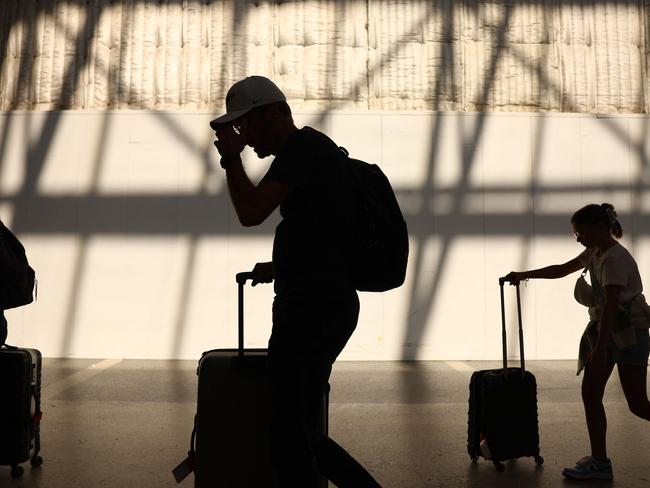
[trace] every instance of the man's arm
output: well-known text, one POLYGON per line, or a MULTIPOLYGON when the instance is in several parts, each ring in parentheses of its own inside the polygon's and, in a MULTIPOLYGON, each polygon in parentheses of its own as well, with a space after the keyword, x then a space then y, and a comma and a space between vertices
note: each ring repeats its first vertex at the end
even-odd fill
POLYGON ((289 185, 273 180, 262 181, 257 187, 252 184, 245 171, 240 158, 232 158, 226 169, 227 180, 230 196, 241 224, 245 226, 255 226, 261 224, 280 204, 286 197, 289 192, 289 185))
POLYGON ((246 140, 241 131, 236 130, 229 124, 216 129, 217 139, 214 143, 222 157, 221 164, 226 170, 229 193, 239 219, 243 226, 253 226, 261 224, 278 206, 282 202, 289 192, 288 185, 275 180, 263 181, 256 187, 249 179, 243 167, 240 155, 246 144, 246 140))

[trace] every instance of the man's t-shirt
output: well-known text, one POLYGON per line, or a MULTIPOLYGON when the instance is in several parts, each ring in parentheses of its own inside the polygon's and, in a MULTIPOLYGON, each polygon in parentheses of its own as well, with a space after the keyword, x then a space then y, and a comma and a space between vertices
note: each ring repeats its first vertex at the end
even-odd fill
POLYGON ((349 252, 351 248, 354 216, 354 194, 352 188, 352 176, 347 166, 349 162, 333 141, 323 134, 309 127, 305 127, 291 134, 284 147, 274 160, 263 180, 281 181, 289 186, 289 193, 280 207, 281 221, 276 230, 273 248, 273 260, 276 294, 281 297, 313 296, 314 292, 326 292, 331 295, 352 290, 349 268, 349 252))
MULTIPOLYGON (((644 328, 650 327, 650 310, 642 293, 643 288, 640 274, 636 261, 622 244, 616 243, 599 256, 594 248, 585 249, 577 258, 584 267, 590 266, 591 270, 599 284, 603 288, 608 285, 617 285, 623 287, 619 296, 619 303, 624 304, 631 302, 630 316, 631 322, 635 327, 644 328)), ((590 308, 590 315, 597 315, 597 311, 590 308)), ((593 321, 598 317, 592 317, 593 321)))

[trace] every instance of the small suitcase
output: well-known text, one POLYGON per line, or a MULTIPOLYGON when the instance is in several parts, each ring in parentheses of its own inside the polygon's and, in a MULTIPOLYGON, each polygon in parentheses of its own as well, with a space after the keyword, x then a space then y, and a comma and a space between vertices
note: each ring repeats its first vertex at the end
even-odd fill
POLYGON ((473 372, 470 383, 468 431, 468 452, 473 462, 477 462, 480 456, 492 461, 499 472, 504 470, 503 461, 526 456, 534 457, 537 464, 541 465, 544 461, 540 454, 539 443, 536 378, 533 374, 525 370, 525 365, 519 284, 516 285, 517 307, 521 368, 507 368, 507 359, 504 293, 504 278, 499 278, 502 324, 503 368, 473 372))
POLYGON ((41 379, 42 357, 40 351, 33 349, 25 349, 5 345, 0 348, 0 390, 2 397, 0 404, 0 465, 6 465, 11 466, 11 477, 20 478, 25 471, 20 464, 30 460, 33 467, 42 465, 42 459, 39 455, 40 449, 41 391, 41 379))
MULTIPOLYGON (((238 306, 239 344, 237 349, 218 349, 203 353, 198 366, 198 392, 197 411, 188 459, 173 471, 178 483, 193 470, 195 472, 195 488, 221 487, 228 488, 272 487, 278 485, 270 461, 269 431, 270 427, 270 387, 267 375, 267 349, 244 349, 244 288, 246 281, 252 279, 252 273, 238 273, 236 279, 238 286, 238 306)), ((325 393, 322 406, 322 432, 328 433, 328 394, 325 393)), ((325 488, 329 485, 324 477, 316 474, 312 488, 325 488)))

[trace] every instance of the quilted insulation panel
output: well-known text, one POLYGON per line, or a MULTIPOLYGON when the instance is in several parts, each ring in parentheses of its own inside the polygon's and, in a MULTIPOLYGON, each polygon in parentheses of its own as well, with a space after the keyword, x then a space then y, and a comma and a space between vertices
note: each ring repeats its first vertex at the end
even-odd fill
POLYGON ((344 108, 365 110, 544 111, 618 113, 648 113, 650 105, 648 36, 650 0, 572 1, 546 0, 481 1, 367 0, 6 0, 0 2, 0 110, 47 110, 59 108, 77 110, 130 109, 175 110, 220 110, 226 90, 233 82, 251 73, 272 77, 287 94, 293 108, 312 110, 344 108))

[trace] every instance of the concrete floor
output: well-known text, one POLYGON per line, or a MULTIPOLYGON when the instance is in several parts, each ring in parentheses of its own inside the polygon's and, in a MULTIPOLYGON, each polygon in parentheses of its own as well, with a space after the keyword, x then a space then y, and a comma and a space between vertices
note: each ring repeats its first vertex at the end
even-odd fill
MULTIPOLYGON (((541 449, 547 463, 538 468, 530 458, 509 462, 505 473, 497 473, 491 463, 471 464, 466 453, 468 383, 472 370, 499 367, 495 362, 377 362, 342 362, 336 364, 332 378, 330 425, 331 436, 344 446, 373 473, 384 487, 408 488, 441 487, 554 487, 581 484, 563 479, 560 469, 588 453, 588 445, 574 361, 530 362, 529 369, 538 376, 541 449)), ((43 448, 44 466, 35 470, 28 468, 22 480, 11 480, 8 468, 0 467, 0 487, 84 488, 107 487, 177 487, 170 470, 184 458, 188 448, 196 397, 196 361, 119 361, 46 359, 44 363, 43 448)), ((615 374, 608 387, 605 400, 609 423, 609 446, 615 472, 615 482, 590 482, 588 486, 650 487, 650 425, 629 413, 618 380, 615 374)), ((180 487, 194 486, 189 477, 180 487)))

